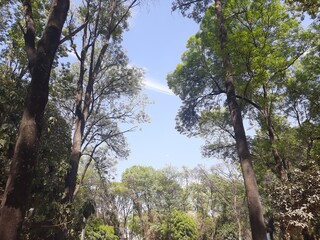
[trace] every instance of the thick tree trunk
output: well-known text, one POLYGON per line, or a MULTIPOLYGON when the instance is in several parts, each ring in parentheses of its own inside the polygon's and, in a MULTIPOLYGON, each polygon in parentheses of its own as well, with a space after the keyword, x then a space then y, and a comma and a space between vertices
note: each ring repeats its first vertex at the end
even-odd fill
POLYGON ((25 34, 26 48, 28 59, 30 73, 32 77, 28 93, 16 143, 14 153, 3 199, 1 204, 0 227, 0 240, 14 240, 18 239, 24 217, 27 210, 34 170, 36 166, 37 153, 40 140, 42 121, 46 104, 48 100, 49 84, 49 79, 53 61, 60 40, 62 28, 66 18, 69 7, 69 0, 53 0, 47 23, 43 35, 38 44, 37 49, 35 47, 35 31, 32 14, 31 1, 25 0, 23 4, 25 11, 27 30, 25 34))
POLYGON ((224 16, 223 16, 221 0, 215 0, 215 6, 218 23, 219 36, 223 58, 223 65, 225 73, 225 81, 227 96, 227 100, 235 134, 236 144, 240 160, 240 163, 243 175, 247 198, 252 237, 255 240, 266 240, 266 228, 263 215, 263 212, 254 171, 253 169, 251 156, 246 137, 241 114, 241 110, 238 104, 237 104, 233 79, 231 62, 227 50, 226 52, 227 37, 227 33, 224 16))

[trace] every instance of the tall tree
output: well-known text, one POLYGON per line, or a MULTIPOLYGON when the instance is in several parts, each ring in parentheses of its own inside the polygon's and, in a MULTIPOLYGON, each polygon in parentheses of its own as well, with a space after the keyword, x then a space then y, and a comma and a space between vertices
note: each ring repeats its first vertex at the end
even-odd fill
POLYGON ((38 240, 50 239, 54 234, 55 228, 54 226, 60 223, 59 220, 63 214, 62 208, 60 204, 61 196, 63 193, 64 187, 64 178, 66 173, 67 167, 65 160, 67 158, 71 144, 70 139, 70 130, 65 120, 60 114, 56 106, 49 101, 46 107, 44 118, 44 123, 38 157, 42 161, 39 161, 35 169, 31 192, 31 199, 23 226, 22 239, 29 239, 38 240))
MULTIPOLYGON (((223 5, 221 1, 217 0, 215 2, 216 19, 218 39, 220 42, 220 51, 222 64, 223 68, 222 77, 225 83, 227 102, 229 109, 234 132, 234 136, 242 170, 246 191, 252 235, 253 239, 266 239, 266 229, 264 221, 262 206, 258 190, 258 186, 256 180, 252 164, 252 160, 243 124, 243 121, 241 113, 241 109, 236 99, 235 86, 233 75, 234 71, 231 63, 230 54, 227 47, 228 42, 227 35, 227 28, 225 18, 223 14, 223 5)), ((191 4, 188 0, 184 4, 180 2, 180 6, 184 7, 191 4)))
POLYGON ((152 212, 151 212, 154 207, 154 193, 156 178, 158 175, 157 171, 150 167, 137 166, 133 166, 125 171, 122 176, 122 181, 124 185, 128 190, 129 195, 132 202, 134 212, 138 217, 140 227, 141 235, 144 237, 148 235, 149 225, 152 221, 152 212), (147 218, 145 217, 145 213, 147 213, 147 218))
MULTIPOLYGON (((101 1, 86 0, 80 8, 81 15, 80 20, 81 24, 77 29, 82 29, 81 44, 81 53, 79 54, 73 39, 71 39, 71 45, 80 64, 76 90, 74 130, 72 149, 69 159, 70 169, 66 178, 66 190, 63 202, 72 202, 75 190, 79 164, 84 144, 90 140, 94 140, 99 143, 93 149, 106 142, 110 139, 122 135, 116 128, 112 128, 112 122, 109 121, 115 116, 99 115, 99 111, 103 111, 104 101, 108 101, 108 97, 119 94, 128 96, 133 95, 138 91, 141 74, 138 69, 130 69, 126 68, 127 61, 119 45, 122 37, 122 33, 127 26, 127 20, 129 16, 131 8, 135 6, 138 2, 137 0, 124 2, 115 0, 107 2, 101 1), (125 86, 118 83, 126 78, 129 85, 125 86), (106 129, 99 128, 93 129, 100 124, 104 125, 106 129), (100 92, 97 92, 95 85, 100 86, 100 92), (88 122, 91 117, 93 124, 88 125, 88 122), (98 131, 102 131, 99 135, 98 131)), ((71 21, 69 25, 70 32, 73 32, 74 22, 71 21)), ((122 113, 125 117, 127 113, 122 113)), ((116 146, 110 146, 111 149, 116 146)), ((117 112, 121 117, 121 113, 117 112)))
POLYGON ((9 240, 18 238, 21 227, 27 208, 30 195, 30 189, 36 164, 37 154, 41 134, 42 120, 46 104, 48 99, 50 74, 56 51, 59 45, 62 30, 69 8, 69 0, 52 0, 47 23, 43 31, 42 36, 36 45, 35 24, 33 14, 32 1, 26 0, 21 2, 24 10, 25 22, 24 37, 25 41, 25 45, 28 61, 28 66, 31 79, 23 114, 19 129, 9 176, 1 206, 0 227, 0 235, 2 239, 9 240))
MULTIPOLYGON (((57 87, 60 91, 54 97, 63 110, 67 109, 66 113, 73 130, 71 153, 68 160, 69 168, 65 183, 65 192, 62 202, 66 207, 71 206, 89 166, 93 160, 97 166, 103 167, 105 159, 109 157, 124 158, 129 154, 124 133, 132 130, 134 127, 122 131, 119 126, 119 122, 124 123, 135 123, 146 120, 146 116, 143 112, 143 104, 139 94, 141 87, 143 72, 140 68, 128 66, 128 59, 121 46, 122 34, 129 27, 127 22, 132 8, 139 4, 139 0, 118 1, 86 0, 78 6, 78 13, 72 12, 66 31, 69 32, 70 48, 73 52, 78 62, 72 71, 65 70, 67 77, 58 73, 65 81, 73 83, 72 87, 68 89, 57 87), (80 160, 83 155, 89 156, 81 159, 87 162, 78 183, 78 171, 80 160), (75 98, 72 102, 67 98, 62 100, 59 96, 66 94, 68 98, 74 89, 75 98), (104 147, 104 155, 98 155, 98 149, 104 147)), ((58 235, 67 236, 67 225, 58 235)))

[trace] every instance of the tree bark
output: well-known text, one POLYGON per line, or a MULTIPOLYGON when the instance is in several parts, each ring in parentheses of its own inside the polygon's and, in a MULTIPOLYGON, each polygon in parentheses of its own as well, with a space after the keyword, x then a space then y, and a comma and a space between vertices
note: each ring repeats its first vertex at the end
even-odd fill
MULTIPOLYGON (((271 147, 271 151, 275 161, 276 166, 275 167, 275 171, 279 178, 280 179, 284 182, 288 180, 288 172, 289 168, 288 164, 285 159, 282 158, 279 153, 277 148, 276 147, 276 140, 273 123, 272 121, 271 110, 271 103, 269 107, 267 103, 263 108, 263 114, 266 122, 269 139, 269 140, 271 147)), ((263 87, 264 95, 264 100, 268 102, 268 95, 265 84, 263 87)))
POLYGON ((28 207, 33 176, 37 161, 37 155, 40 139, 43 116, 46 104, 48 100, 50 72, 57 48, 58 48, 62 30, 69 8, 70 0, 53 0, 45 29, 36 49, 35 44, 35 26, 33 20, 32 9, 30 0, 24 0, 23 4, 26 22, 25 43, 31 79, 25 104, 22 120, 21 120, 13 157, 4 195, 1 205, 0 226, 0 240, 14 240, 18 239, 25 213, 28 207))
POLYGON ((232 67, 230 58, 226 48, 227 40, 227 31, 223 14, 221 0, 215 0, 215 7, 219 32, 219 36, 223 58, 223 65, 225 73, 225 83, 227 96, 227 100, 235 134, 236 145, 240 160, 240 164, 241 166, 247 198, 252 237, 255 240, 266 240, 266 228, 263 215, 263 211, 261 203, 254 171, 253 169, 251 156, 248 145, 241 115, 241 110, 238 104, 237 104, 233 77, 232 72, 232 67))
MULTIPOLYGON (((62 204, 72 203, 76 194, 78 169, 82 153, 82 146, 86 140, 85 128, 94 106, 94 102, 92 96, 97 75, 101 69, 101 66, 107 50, 109 46, 109 41, 122 19, 104 36, 104 42, 102 47, 98 52, 96 49, 97 40, 100 34, 98 30, 101 24, 100 18, 102 11, 106 11, 102 7, 102 0, 98 0, 98 9, 94 21, 90 27, 88 26, 91 12, 90 1, 85 1, 87 5, 86 8, 86 12, 85 23, 88 23, 83 27, 82 44, 82 48, 81 55, 79 59, 80 63, 80 67, 79 78, 77 84, 77 90, 75 104, 76 102, 76 107, 72 148, 68 161, 69 167, 65 181, 65 189, 64 196, 62 200, 62 204), (84 88, 84 82, 86 71, 88 71, 88 81, 85 91, 84 88), (89 68, 87 69, 86 63, 89 63, 89 68)), ((55 240, 61 240, 69 238, 66 234, 61 234, 61 229, 57 229, 55 240)), ((112 8, 108 10, 112 16, 118 6, 114 0, 112 8)), ((127 12, 122 16, 125 16, 133 5, 130 5, 127 12)), ((106 28, 109 28, 108 24, 106 24, 106 28)))
MULTIPOLYGON (((98 67, 94 64, 95 46, 96 42, 94 39, 91 43, 88 39, 88 35, 92 35, 95 40, 98 36, 97 35, 97 29, 99 25, 101 8, 101 1, 99 2, 100 6, 96 18, 93 32, 87 32, 91 30, 86 25, 84 28, 84 32, 82 38, 82 48, 80 62, 80 71, 79 78, 77 83, 76 104, 76 108, 74 128, 75 129, 73 138, 72 149, 69 159, 69 170, 66 177, 65 186, 65 195, 62 201, 64 203, 69 203, 73 202, 74 194, 76 187, 79 164, 82 152, 81 147, 84 140, 84 132, 88 119, 90 116, 90 108, 93 103, 91 98, 94 84, 95 80, 95 75, 93 75, 93 70, 94 66, 100 68, 100 64, 98 67), (90 62, 89 71, 89 78, 85 93, 83 87, 86 69, 86 63, 88 51, 91 46, 89 62, 90 62)), ((87 2, 87 13, 85 22, 88 22, 89 18, 90 10, 89 2, 87 2)))

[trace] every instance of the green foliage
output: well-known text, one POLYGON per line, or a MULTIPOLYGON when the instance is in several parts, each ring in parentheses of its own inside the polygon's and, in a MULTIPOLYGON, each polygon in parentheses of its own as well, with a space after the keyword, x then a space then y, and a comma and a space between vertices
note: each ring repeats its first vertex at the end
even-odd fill
POLYGON ((272 199, 273 209, 275 213, 274 215, 277 226, 282 228, 285 227, 290 235, 295 236, 303 236, 307 231, 310 235, 312 234, 316 239, 320 237, 319 227, 320 225, 320 196, 319 198, 320 190, 318 182, 320 181, 319 167, 313 162, 305 164, 299 168, 293 168, 290 172, 290 178, 288 183, 274 183, 274 186, 271 186, 272 191, 268 191, 272 199))
POLYGON ((286 0, 286 4, 287 3, 293 7, 293 10, 298 11, 306 12, 312 16, 314 18, 316 17, 319 12, 320 4, 318 0, 286 0))
POLYGON ((133 210, 129 218, 128 226, 132 234, 138 237, 145 237, 149 239, 191 239, 210 239, 220 236, 218 239, 222 239, 229 234, 236 236, 248 237, 247 231, 242 230, 248 228, 247 212, 244 200, 244 189, 239 178, 239 174, 235 168, 230 166, 224 170, 213 169, 209 171, 202 168, 197 168, 190 170, 186 169, 182 172, 179 172, 173 168, 165 168, 161 170, 155 170, 149 167, 135 166, 126 170, 123 176, 123 184, 131 187, 125 188, 118 183, 116 184, 118 189, 122 189, 121 192, 128 195, 132 202, 124 202, 133 205, 133 210), (149 170, 153 173, 151 176, 149 170))
MULTIPOLYGON (((312 163, 318 165, 319 113, 319 75, 317 66, 319 65, 318 38, 312 31, 303 29, 294 15, 288 13, 285 5, 280 1, 275 0, 265 1, 226 1, 223 7, 228 34, 227 44, 225 49, 231 58, 236 91, 236 96, 246 118, 250 119, 251 124, 259 127, 252 146, 255 159, 255 168, 258 172, 258 180, 265 190, 275 189, 268 184, 276 180, 273 174, 278 172, 275 162, 275 150, 281 158, 281 164, 301 170, 301 163, 312 163), (300 127, 291 127, 295 124, 300 127)), ((184 101, 177 117, 177 129, 181 132, 192 136, 201 134, 207 141, 204 149, 207 156, 219 157, 228 160, 234 156, 233 148, 226 148, 234 143, 228 120, 224 114, 225 101, 225 94, 221 69, 221 61, 223 54, 219 45, 218 33, 216 25, 216 14, 214 6, 205 7, 204 15, 201 21, 201 31, 196 35, 190 37, 187 47, 187 51, 183 54, 182 63, 177 66, 174 72, 168 75, 168 85, 184 101)), ((219 238, 236 237, 232 232, 236 229, 230 225, 229 214, 222 213, 216 224, 220 229, 215 233, 219 238)), ((185 14, 192 4, 188 1, 176 1, 175 6, 185 14)), ((308 221, 308 228, 304 224, 304 230, 312 234, 312 228, 318 226, 316 222, 308 221)), ((279 199, 275 193, 269 206, 272 213, 274 205, 279 199)), ((196 17, 201 15, 199 5, 195 4, 194 11, 198 11, 196 17)), ((299 202, 303 202, 302 195, 298 195, 299 202)), ((292 183, 290 178, 288 184, 283 186, 289 187, 292 183)), ((287 222, 290 214, 286 214, 287 222)), ((199 196, 199 202, 204 200, 199 196)), ((277 224, 282 221, 277 218, 277 224)), ((283 197, 285 202, 290 200, 283 197)), ((304 181, 304 186, 309 185, 304 181)))
MULTIPOLYGON (((230 54, 233 67, 233 75, 236 86, 236 96, 244 114, 253 122, 258 123, 267 134, 267 126, 266 117, 273 116, 277 105, 284 98, 288 71, 301 55, 311 46, 313 34, 301 28, 298 21, 292 16, 288 14, 283 4, 277 0, 268 1, 228 1, 224 7, 224 12, 227 17, 228 39, 226 49, 230 54)), ((221 121, 217 117, 204 124, 205 115, 217 110, 226 106, 225 99, 224 75, 221 69, 222 61, 222 55, 218 38, 218 31, 215 23, 216 19, 214 6, 209 6, 206 11, 201 23, 201 29, 198 34, 190 37, 187 46, 187 50, 182 57, 182 63, 178 65, 173 73, 169 74, 167 78, 169 87, 184 101, 177 115, 177 128, 179 132, 192 136, 201 134, 208 139, 208 147, 205 147, 212 157, 214 151, 210 152, 210 141, 212 142, 211 149, 221 149, 221 138, 211 139, 213 135, 207 132, 207 128, 201 129, 201 125, 211 127, 211 133, 218 129, 225 131, 225 135, 230 134, 230 129, 224 123, 224 128, 221 127, 221 121)), ((274 120, 274 128, 279 127, 274 120)), ((230 145, 230 141, 226 141, 226 145, 230 145)))
MULTIPOLYGON (((307 234, 318 236, 319 216, 318 210, 316 210, 319 203, 318 197, 319 191, 317 183, 319 174, 319 142, 315 139, 319 136, 318 129, 318 125, 305 121, 298 127, 285 128, 279 135, 280 140, 277 142, 276 146, 284 161, 290 162, 289 177, 287 181, 280 181, 272 174, 273 168, 272 157, 270 153, 270 144, 267 140, 260 137, 255 138, 253 142, 253 151, 256 161, 255 167, 259 175, 259 182, 263 190, 265 200, 268 205, 267 209, 268 214, 274 214, 273 218, 274 224, 278 233, 282 232, 292 236, 300 236, 307 234)), ((302 121, 304 115, 299 115, 302 121)))
POLYGON ((27 220, 29 228, 25 228, 26 235, 31 239, 42 239, 54 235, 55 228, 54 226, 64 222, 64 215, 70 210, 63 208, 60 203, 64 190, 64 182, 67 169, 67 165, 66 161, 69 151, 71 145, 70 140, 70 132, 69 127, 59 113, 59 111, 50 103, 48 103, 45 113, 44 121, 45 121, 43 128, 38 158, 38 163, 36 169, 32 187, 32 201, 29 208, 31 209, 27 215, 27 220))
POLYGON ((139 166, 133 166, 133 167, 126 169, 122 176, 122 179, 128 189, 137 191, 137 194, 142 195, 143 195, 145 191, 151 190, 151 187, 153 184, 152 180, 154 179, 156 171, 151 167, 139 166))
POLYGON ((88 240, 116 240, 120 239, 114 234, 114 229, 112 226, 104 225, 103 221, 101 219, 97 219, 93 218, 88 223, 86 227, 86 232, 85 239, 88 240))
MULTIPOLYGON (((112 6, 112 1, 86 1, 70 17, 68 28, 64 32, 65 37, 88 19, 86 50, 94 46, 92 60, 88 50, 81 64, 55 63, 57 67, 51 76, 51 97, 46 112, 38 163, 32 189, 32 203, 26 217, 23 238, 36 240, 52 238, 56 226, 70 221, 69 227, 70 239, 77 239, 87 219, 85 239, 104 239, 117 240, 131 235, 152 240, 159 239, 250 239, 243 186, 236 171, 208 171, 200 168, 194 169, 187 174, 179 172, 172 168, 157 170, 151 167, 135 166, 124 171, 121 182, 110 182, 114 162, 113 157, 128 157, 128 151, 124 137, 119 127, 119 122, 132 123, 147 121, 143 111, 131 112, 138 105, 144 106, 146 100, 138 99, 143 73, 141 69, 128 66, 129 61, 121 45, 122 34, 128 27, 127 5, 112 6), (80 68, 84 71, 84 88, 89 78, 91 63, 95 64, 100 51, 108 45, 101 67, 97 73, 92 95, 94 104, 83 141, 83 156, 92 154, 95 164, 91 163, 74 203, 62 206, 60 201, 64 190, 64 183, 70 146, 71 125, 74 117, 74 100, 80 68), (95 209, 100 209, 96 213, 96 218, 91 218, 95 209)), ((245 117, 259 129, 250 143, 254 158, 254 166, 258 173, 258 180, 266 206, 268 220, 273 219, 277 234, 287 234, 297 237, 308 234, 320 239, 319 195, 320 133, 319 37, 314 34, 320 28, 314 23, 312 31, 302 29, 299 22, 279 0, 244 0, 224 1, 228 39, 226 48, 232 61, 234 78, 236 82, 237 98, 245 117), (284 162, 290 163, 289 179, 283 183, 273 175, 276 171, 271 149, 276 149, 284 162), (271 143, 266 119, 270 116, 276 140, 271 143)), ((189 39, 186 52, 182 56, 182 61, 168 77, 169 87, 184 101, 177 117, 177 130, 189 136, 199 135, 207 139, 203 151, 204 155, 229 161, 237 159, 234 143, 234 136, 227 111, 221 52, 214 8, 211 1, 200 1, 176 0, 173 4, 173 9, 180 9, 184 15, 201 22, 201 30, 189 39)), ((22 31, 24 23, 21 7, 10 1, 0 3, 0 40, 2 44, 0 66, 0 196, 3 193, 21 116, 29 75, 22 31)), ((45 4, 38 0, 32 2, 38 40, 45 23, 49 2, 45 4)), ((314 18, 318 15, 319 1, 288 1, 295 10, 306 12, 314 18)), ((66 56, 66 51, 80 50, 73 38, 69 48, 61 46, 59 56, 66 56)), ((80 167, 83 172, 87 158, 83 157, 80 167)))
POLYGON ((173 2, 172 6, 172 10, 174 11, 178 9, 182 12, 183 16, 186 16, 190 18, 193 18, 195 21, 200 22, 206 9, 212 2, 208 0, 199 1, 181 0, 177 0, 173 2), (193 9, 191 10, 189 9, 193 7, 193 9))
POLYGON ((143 236, 144 234, 143 229, 143 225, 141 224, 141 220, 140 220, 138 215, 136 214, 132 215, 129 219, 128 228, 129 228, 131 233, 137 236, 143 236))
POLYGON ((187 214, 183 212, 175 210, 173 210, 168 217, 168 218, 163 221, 159 230, 160 234, 159 238, 157 239, 163 239, 182 240, 180 239, 187 240, 196 240, 197 238, 197 232, 196 223, 194 219, 187 214))
POLYGON ((16 78, 15 75, 10 76, 10 73, 5 65, 1 65, 0 68, 0 167, 0 196, 2 192, 3 193, 7 178, 9 169, 9 165, 10 161, 13 156, 15 141, 16 136, 18 131, 19 123, 21 119, 23 109, 24 101, 26 94, 26 83, 21 80, 16 78))
POLYGON ((182 55, 182 63, 177 66, 174 72, 167 76, 168 85, 173 91, 177 95, 182 99, 183 104, 179 111, 176 119, 177 123, 176 129, 180 132, 190 136, 198 134, 199 132, 198 122, 202 111, 209 110, 218 106, 223 100, 217 96, 224 93, 223 86, 224 86, 222 76, 221 68, 216 66, 221 66, 221 60, 214 55, 211 48, 206 48, 200 35, 199 34, 190 37, 187 46, 188 50, 182 55))
POLYGON ((235 141, 233 132, 233 128, 231 122, 228 111, 224 108, 218 108, 208 111, 203 111, 200 118, 199 123, 200 130, 201 136, 206 139, 206 145, 202 148, 204 157, 216 157, 220 159, 224 159, 227 163, 228 160, 236 161, 238 157, 237 152, 235 146, 235 141))
POLYGON ((168 167, 159 171, 155 178, 156 180, 154 188, 155 190, 155 204, 158 208, 158 212, 166 216, 171 213, 175 209, 179 209, 183 206, 180 197, 182 193, 183 195, 183 190, 178 181, 178 176, 177 170, 173 168, 168 167))

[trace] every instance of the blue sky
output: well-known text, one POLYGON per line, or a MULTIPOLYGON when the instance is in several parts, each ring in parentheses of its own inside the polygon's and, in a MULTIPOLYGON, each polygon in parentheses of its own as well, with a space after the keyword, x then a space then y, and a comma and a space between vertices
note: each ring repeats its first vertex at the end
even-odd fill
POLYGON ((166 77, 168 73, 174 70, 176 66, 180 61, 181 54, 186 50, 185 46, 190 36, 198 31, 199 27, 196 23, 189 19, 185 18, 178 12, 171 12, 171 1, 165 1, 152 1, 147 6, 143 6, 136 8, 130 21, 130 30, 124 34, 124 47, 127 51, 128 56, 130 60, 130 64, 144 68, 146 71, 144 91, 154 103, 147 107, 147 112, 151 119, 151 123, 141 125, 141 130, 127 134, 127 136, 131 153, 128 160, 120 161, 116 167, 118 170, 119 175, 127 168, 134 165, 139 165, 152 166, 158 169, 169 165, 178 167, 187 166, 191 168, 199 164, 212 165, 216 163, 213 159, 205 159, 201 157, 201 146, 204 142, 202 139, 190 138, 180 134, 175 130, 175 117, 181 104, 181 100, 168 89, 166 81, 166 77))
MULTIPOLYGON (((185 49, 186 43, 191 35, 197 33, 199 26, 192 20, 185 18, 178 12, 171 12, 171 0, 155 0, 148 1, 148 5, 135 8, 130 21, 130 30, 124 34, 124 47, 130 60, 130 64, 144 68, 146 71, 144 92, 155 102, 147 107, 147 112, 151 119, 151 123, 139 126, 143 130, 126 134, 131 152, 128 160, 121 160, 116 166, 119 178, 124 169, 134 165, 152 166, 158 169, 169 165, 174 166, 179 168, 185 166, 191 168, 199 164, 209 166, 220 163, 216 160, 202 158, 201 153, 201 147, 204 143, 203 139, 190 138, 179 134, 175 129, 175 117, 181 104, 181 100, 168 89, 166 79, 167 74, 173 71, 177 65, 181 62, 180 58, 185 49)), ((254 135, 254 129, 245 121, 247 134, 254 135)), ((310 25, 310 20, 307 16, 303 26, 310 25)))

